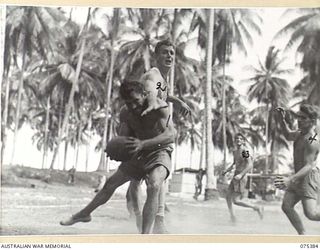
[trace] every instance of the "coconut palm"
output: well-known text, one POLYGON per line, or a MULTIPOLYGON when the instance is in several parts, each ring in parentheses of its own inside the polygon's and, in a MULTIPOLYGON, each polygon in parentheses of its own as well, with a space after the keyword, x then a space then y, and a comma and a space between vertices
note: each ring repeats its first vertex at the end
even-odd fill
MULTIPOLYGON (((86 22, 83 28, 80 38, 80 44, 79 49, 76 54, 77 61, 75 70, 70 64, 66 63, 60 64, 58 68, 60 74, 55 74, 50 77, 59 77, 71 83, 71 89, 69 93, 68 102, 66 106, 65 114, 62 125, 62 130, 59 136, 56 149, 55 148, 51 164, 49 169, 53 169, 54 164, 59 148, 60 144, 62 140, 62 134, 66 131, 67 125, 71 111, 71 109, 76 102, 73 101, 76 97, 75 93, 79 91, 79 88, 83 87, 87 89, 89 85, 84 86, 79 84, 79 79, 81 82, 81 72, 84 81, 94 83, 99 80, 97 76, 94 76, 96 72, 94 68, 88 63, 89 70, 87 70, 82 66, 87 66, 83 62, 84 55, 86 51, 86 41, 91 41, 87 38, 90 37, 90 32, 87 32, 89 29, 90 16, 91 8, 88 8, 88 14, 86 18, 86 22)), ((90 90, 98 91, 97 87, 90 90)), ((104 50, 103 46, 97 48, 104 50)), ((98 65, 96 69, 101 69, 98 65)), ((95 84, 92 86, 101 85, 99 84, 95 84)), ((78 110, 76 106, 74 109, 78 110)))
MULTIPOLYGON (((15 152, 15 146, 18 129, 18 122, 20 118, 21 97, 22 97, 24 74, 26 70, 26 63, 33 53, 39 54, 43 59, 47 60, 53 55, 55 46, 54 44, 58 33, 54 32, 49 32, 54 28, 59 28, 58 24, 66 19, 61 11, 55 8, 39 7, 31 7, 9 6, 7 7, 6 28, 6 52, 4 56, 7 67, 10 67, 12 60, 17 67, 19 64, 18 62, 21 58, 21 77, 19 82, 19 86, 17 106, 15 121, 16 126, 14 130, 12 155, 11 162, 13 161, 15 152)), ((9 68, 4 69, 8 72, 9 68)))
POLYGON ((119 46, 120 38, 125 31, 124 26, 124 18, 122 13, 122 9, 114 8, 113 13, 111 17, 105 14, 104 17, 106 21, 105 29, 103 31, 108 41, 108 48, 110 55, 110 63, 107 76, 105 80, 107 87, 107 91, 105 99, 106 99, 105 108, 105 124, 103 132, 102 143, 102 147, 99 167, 97 168, 100 170, 105 170, 109 171, 108 166, 105 161, 106 157, 105 156, 104 151, 106 144, 109 139, 108 134, 110 126, 111 121, 110 120, 110 112, 111 106, 112 90, 114 79, 115 63, 116 65, 117 55, 116 48, 119 46))
POLYGON ((212 94, 212 88, 211 84, 212 80, 212 58, 213 42, 214 20, 214 11, 215 10, 211 9, 207 11, 207 16, 208 30, 207 28, 208 39, 206 45, 206 73, 205 94, 205 132, 206 139, 205 143, 206 149, 205 153, 206 157, 206 169, 207 181, 205 195, 205 200, 211 199, 216 196, 216 189, 217 191, 216 180, 214 175, 213 154, 212 131, 212 125, 211 127, 212 119, 212 97, 211 92, 212 94))
POLYGON ((291 9, 285 12, 283 16, 287 16, 293 12, 298 15, 295 19, 291 21, 279 31, 275 38, 282 38, 290 34, 289 40, 284 51, 288 51, 297 45, 297 52, 302 54, 302 59, 300 63, 301 68, 308 74, 301 82, 302 86, 301 87, 296 86, 302 90, 303 90, 302 85, 306 87, 302 93, 303 97, 307 96, 309 102, 316 105, 320 105, 320 67, 320 47, 319 43, 320 35, 320 8, 310 8, 306 9, 303 8, 299 9, 291 9))
POLYGON ((124 41, 120 49, 119 55, 119 59, 120 75, 125 77, 136 78, 140 78, 143 73, 151 68, 151 65, 153 61, 151 54, 151 49, 157 41, 157 37, 159 37, 159 25, 160 21, 163 17, 163 11, 160 9, 146 9, 142 8, 136 9, 132 9, 128 8, 127 11, 127 15, 130 22, 127 26, 128 26, 126 32, 129 38, 131 35, 131 39, 124 41))
MULTIPOLYGON (((264 102, 265 106, 261 107, 260 114, 264 114, 265 118, 265 135, 266 139, 265 141, 266 155, 270 154, 269 153, 268 146, 269 143, 270 133, 272 130, 273 138, 272 139, 278 138, 280 141, 280 129, 275 121, 275 112, 272 111, 279 106, 287 106, 289 101, 290 93, 290 87, 287 81, 283 76, 293 71, 291 70, 281 68, 281 64, 284 59, 279 59, 279 50, 276 50, 273 46, 269 48, 267 56, 264 64, 260 63, 259 69, 252 66, 249 67, 255 75, 249 79, 245 80, 253 84, 248 88, 248 98, 250 102, 256 100, 259 104, 264 102)), ((268 157, 266 157, 266 166, 265 173, 269 172, 268 171, 268 157)))

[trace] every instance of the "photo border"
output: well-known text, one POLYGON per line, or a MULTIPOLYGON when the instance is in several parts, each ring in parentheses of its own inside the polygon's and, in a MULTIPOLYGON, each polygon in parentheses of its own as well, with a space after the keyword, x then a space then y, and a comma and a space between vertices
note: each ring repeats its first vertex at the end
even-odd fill
MULTIPOLYGON (((320 243, 320 236, 301 236, 295 235, 289 236, 267 235, 240 235, 238 234, 232 235, 164 235, 126 235, 90 235, 68 236, 0 236, 0 242, 2 243, 320 243)), ((0 0, 0 5, 12 5, 45 6, 76 6, 115 7, 144 7, 148 8, 157 7, 173 8, 190 7, 195 8, 218 7, 246 7, 250 8, 271 7, 305 8, 320 7, 320 0, 307 0, 303 1, 299 0, 219 0, 212 1, 208 0, 160 0, 106 0, 102 1, 96 0, 87 1, 89 0, 31 0, 27 1, 23 0, 0 0)))

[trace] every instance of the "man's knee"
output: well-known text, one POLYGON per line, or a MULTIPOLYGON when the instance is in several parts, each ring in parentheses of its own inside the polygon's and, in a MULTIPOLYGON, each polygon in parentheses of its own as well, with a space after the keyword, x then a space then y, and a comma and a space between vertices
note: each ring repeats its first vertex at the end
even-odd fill
POLYGON ((104 185, 102 190, 106 190, 110 189, 114 190, 116 189, 124 183, 126 182, 126 179, 124 175, 119 172, 121 170, 119 170, 108 179, 107 180, 104 185))
POLYGON ((149 181, 147 185, 147 192, 153 192, 157 193, 159 192, 161 188, 162 182, 161 182, 158 180, 152 180, 154 181, 149 181))
POLYGON ((306 217, 310 220, 312 220, 316 221, 320 220, 319 215, 317 215, 317 213, 315 209, 313 207, 312 209, 308 208, 309 209, 304 209, 304 213, 306 217))
POLYGON ((281 207, 282 211, 287 214, 288 213, 293 210, 293 207, 290 203, 283 201, 281 207))
POLYGON ((241 202, 241 198, 242 197, 238 196, 233 198, 233 202, 235 205, 239 205, 241 202))
POLYGON ((305 216, 310 220, 319 221, 320 219, 320 212, 317 211, 317 204, 315 200, 311 200, 311 199, 307 201, 305 200, 303 200, 303 208, 305 216))

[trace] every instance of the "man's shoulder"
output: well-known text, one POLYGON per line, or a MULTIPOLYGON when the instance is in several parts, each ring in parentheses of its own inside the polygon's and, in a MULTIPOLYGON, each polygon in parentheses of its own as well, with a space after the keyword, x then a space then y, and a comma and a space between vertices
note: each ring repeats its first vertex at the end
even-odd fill
POLYGON ((147 71, 141 76, 140 80, 144 80, 156 77, 161 76, 161 74, 158 68, 154 67, 152 68, 147 71))
POLYGON ((121 107, 120 112, 120 121, 126 121, 129 115, 129 111, 127 107, 125 106, 127 105, 125 105, 121 107))

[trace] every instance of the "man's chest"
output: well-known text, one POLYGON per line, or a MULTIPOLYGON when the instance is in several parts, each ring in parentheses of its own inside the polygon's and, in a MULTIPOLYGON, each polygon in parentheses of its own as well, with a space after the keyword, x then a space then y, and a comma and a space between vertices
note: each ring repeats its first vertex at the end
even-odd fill
POLYGON ((129 115, 128 119, 128 123, 130 127, 135 133, 137 136, 142 137, 148 137, 150 134, 151 133, 157 132, 159 127, 159 119, 151 115, 147 115, 142 117, 132 116, 134 115, 129 115))
POLYGON ((168 94, 168 84, 166 80, 159 74, 155 79, 154 84, 154 88, 157 93, 157 97, 165 101, 166 101, 168 94))
POLYGON ((310 153, 314 152, 319 151, 320 145, 319 139, 316 135, 308 134, 306 135, 300 135, 294 143, 294 150, 295 154, 303 154, 306 152, 310 153))

